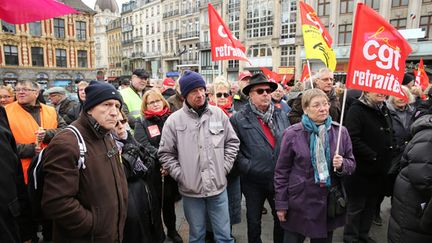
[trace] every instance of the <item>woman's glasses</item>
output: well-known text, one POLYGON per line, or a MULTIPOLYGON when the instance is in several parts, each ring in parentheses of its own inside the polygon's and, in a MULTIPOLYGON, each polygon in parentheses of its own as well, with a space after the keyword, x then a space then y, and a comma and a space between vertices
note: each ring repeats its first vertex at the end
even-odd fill
POLYGON ((147 102, 148 107, 149 106, 159 104, 157 103, 162 102, 162 100, 154 100, 156 101, 147 102))
POLYGON ((225 98, 227 98, 231 95, 228 93, 222 93, 218 92, 220 93, 216 93, 216 97, 219 98, 221 98, 223 96, 225 98))
POLYGON ((120 123, 123 124, 123 125, 127 123, 127 119, 123 119, 118 121, 117 120, 116 127, 120 125, 120 123))

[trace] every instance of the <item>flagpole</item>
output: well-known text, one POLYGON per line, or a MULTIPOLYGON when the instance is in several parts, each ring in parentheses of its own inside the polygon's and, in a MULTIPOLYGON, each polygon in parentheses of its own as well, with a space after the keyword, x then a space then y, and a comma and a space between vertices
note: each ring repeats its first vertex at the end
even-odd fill
POLYGON ((314 88, 312 76, 311 70, 310 66, 309 59, 306 59, 309 73, 311 86, 312 90, 314 88))
MULTIPOLYGON (((347 94, 347 88, 345 88, 344 91, 341 112, 340 123, 338 133, 336 149, 335 154, 338 155, 339 153, 339 149, 341 137, 341 133, 343 124, 344 115, 345 111, 345 107, 347 94)), ((336 168, 333 169, 336 171, 336 168)))
POLYGON ((215 79, 215 74, 214 76, 215 72, 214 65, 215 64, 212 60, 212 83, 213 83, 215 79))

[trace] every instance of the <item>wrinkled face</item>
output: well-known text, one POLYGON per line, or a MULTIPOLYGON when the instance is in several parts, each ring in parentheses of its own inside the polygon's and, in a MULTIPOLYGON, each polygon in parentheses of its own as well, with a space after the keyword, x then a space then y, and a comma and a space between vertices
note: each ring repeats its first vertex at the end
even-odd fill
POLYGON ((88 86, 82 86, 78 87, 78 92, 79 98, 83 101, 85 101, 86 96, 85 92, 85 88, 88 86))
POLYGON ((206 99, 205 92, 205 88, 203 87, 198 87, 189 92, 186 97, 188 104, 192 106, 192 108, 196 109, 204 105, 206 99))
POLYGON ((271 89, 269 85, 267 84, 260 84, 253 87, 252 87, 249 93, 249 96, 251 101, 259 110, 263 111, 267 111, 268 108, 271 102, 271 89))
POLYGON ((132 75, 131 82, 132 86, 138 91, 140 91, 144 90, 147 84, 148 80, 148 79, 141 78, 136 75, 132 75))
POLYGON ((326 97, 322 96, 317 96, 313 98, 312 98, 309 104, 306 108, 304 112, 312 121, 318 124, 322 124, 327 118, 329 114, 329 111, 330 105, 326 97))
POLYGON ((13 102, 14 101, 14 97, 5 89, 0 89, 0 105, 3 106, 4 106, 13 102))
POLYGON ((51 93, 53 94, 49 94, 48 97, 51 101, 52 104, 56 105, 63 99, 64 95, 57 93, 51 93))
POLYGON ((120 106, 120 102, 118 100, 112 99, 108 99, 110 100, 106 100, 90 109, 90 110, 86 112, 92 117, 104 128, 108 130, 110 130, 114 129, 118 119, 120 106))
POLYGON ((250 77, 245 77, 247 78, 243 78, 243 79, 238 81, 238 83, 240 90, 244 90, 242 89, 250 83, 250 77))
POLYGON ((316 79, 316 83, 315 81, 317 87, 316 88, 320 89, 325 92, 327 93, 331 91, 333 86, 334 78, 334 76, 332 72, 322 72, 320 78, 316 79))
POLYGON ((16 97, 19 104, 24 105, 30 104, 31 105, 35 105, 37 98, 39 94, 39 90, 32 87, 30 84, 26 83, 22 84, 23 83, 20 83, 15 87, 16 97))
POLYGON ((233 94, 233 95, 237 93, 239 89, 239 87, 237 83, 233 83, 231 87, 231 94, 233 94))
POLYGON ((164 104, 161 98, 156 95, 155 95, 152 94, 147 96, 146 104, 147 106, 147 110, 151 111, 152 112, 159 112, 163 110, 164 106, 164 104))
POLYGON ((227 104, 229 100, 230 94, 228 88, 222 86, 218 86, 214 91, 215 91, 215 93, 210 95, 212 96, 210 97, 215 104, 218 105, 222 106, 227 104))
POLYGON ((271 95, 274 100, 279 101, 280 101, 284 94, 283 89, 281 85, 278 85, 278 87, 271 95))
POLYGON ((371 103, 378 104, 384 102, 386 99, 386 95, 382 94, 375 93, 369 92, 367 93, 366 94, 366 95, 368 99, 371 103))
POLYGON ((392 101, 393 105, 398 108, 401 109, 405 107, 408 103, 408 102, 403 99, 396 97, 394 97, 392 101))
POLYGON ((117 120, 117 122, 113 131, 120 139, 126 139, 127 137, 127 119, 125 119, 121 113, 120 111, 117 120))

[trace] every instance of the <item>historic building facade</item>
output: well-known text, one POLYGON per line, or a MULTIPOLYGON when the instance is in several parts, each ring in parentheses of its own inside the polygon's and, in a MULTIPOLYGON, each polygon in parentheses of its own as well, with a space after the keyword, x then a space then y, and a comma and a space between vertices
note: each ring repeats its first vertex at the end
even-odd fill
POLYGON ((119 17, 111 21, 108 25, 106 29, 107 38, 108 42, 108 69, 106 74, 108 77, 106 78, 110 81, 114 80, 117 77, 122 75, 122 64, 121 66, 122 58, 122 53, 121 38, 122 34, 121 30, 121 18, 119 17))
POLYGON ((71 91, 73 88, 73 83, 80 80, 91 80, 97 78, 94 71, 95 61, 93 35, 93 15, 96 13, 79 0, 63 0, 64 3, 78 10, 81 14, 74 14, 27 24, 14 25, 1 21, 2 28, 0 32, 0 83, 13 85, 19 80, 34 80, 40 83, 44 88, 52 86, 61 86, 65 87, 71 91))

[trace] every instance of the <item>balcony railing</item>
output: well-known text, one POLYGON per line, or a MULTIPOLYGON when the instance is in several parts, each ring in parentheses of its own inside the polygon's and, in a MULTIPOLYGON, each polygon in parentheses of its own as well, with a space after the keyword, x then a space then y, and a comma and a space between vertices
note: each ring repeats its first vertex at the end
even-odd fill
POLYGON ((181 65, 199 65, 199 62, 197 58, 195 59, 196 58, 192 58, 190 59, 181 59, 180 62, 181 65))
POLYGON ((174 10, 163 13, 163 18, 166 18, 179 15, 179 10, 177 9, 178 10, 174 10))
POLYGON ((143 41, 143 37, 144 36, 141 35, 133 37, 133 41, 138 42, 139 41, 143 41))
POLYGON ((132 58, 141 58, 146 56, 144 52, 133 52, 132 54, 132 58))
POLYGON ((199 43, 198 44, 198 49, 202 50, 205 49, 210 49, 211 47, 211 46, 210 42, 201 42, 199 43))
POLYGON ((181 15, 187 15, 192 14, 198 12, 199 12, 200 8, 199 10, 199 7, 192 7, 194 8, 190 8, 182 10, 181 15))
POLYGON ((199 38, 199 33, 200 35, 199 31, 192 31, 188 32, 179 34, 179 39, 197 38, 199 38))
POLYGON ((122 45, 128 45, 133 43, 133 40, 131 39, 127 40, 122 41, 122 45))

